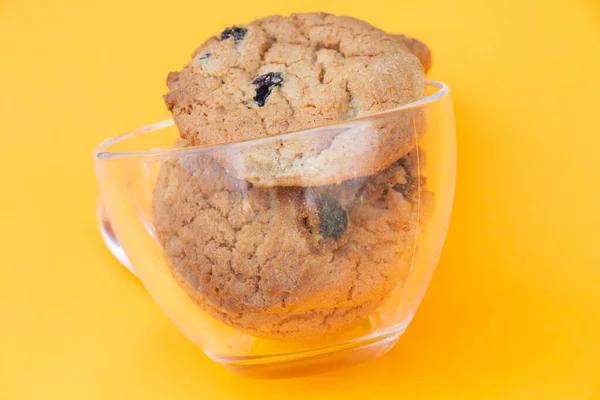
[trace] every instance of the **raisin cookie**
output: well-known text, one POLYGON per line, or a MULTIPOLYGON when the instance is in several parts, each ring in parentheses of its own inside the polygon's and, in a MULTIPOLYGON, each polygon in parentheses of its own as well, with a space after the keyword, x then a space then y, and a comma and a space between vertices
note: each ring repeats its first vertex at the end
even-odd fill
POLYGON ((164 97, 182 136, 194 146, 222 144, 267 137, 275 138, 249 147, 240 147, 235 154, 217 154, 215 158, 229 174, 262 187, 285 186, 312 186, 339 183, 347 179, 374 174, 386 168, 413 148, 424 129, 424 115, 420 109, 408 109, 371 122, 366 120, 348 129, 314 131, 303 141, 277 140, 276 135, 328 125, 377 113, 413 102, 423 97, 425 92, 424 71, 418 59, 408 49, 407 40, 397 38, 354 18, 315 13, 293 15, 289 17, 273 16, 226 29, 197 48, 192 59, 181 71, 169 74, 167 84, 170 90, 164 97), (351 164, 352 168, 344 167, 342 163, 351 164))
POLYGON ((310 338, 350 328, 371 314, 393 287, 404 282, 409 271, 419 228, 427 219, 433 195, 426 189, 426 179, 419 175, 419 164, 423 164, 424 152, 414 150, 377 174, 321 187, 288 187, 262 188, 228 174, 220 164, 210 157, 186 156, 163 163, 156 185, 152 205, 155 229, 173 275, 190 298, 213 317, 244 332, 266 338, 310 338))

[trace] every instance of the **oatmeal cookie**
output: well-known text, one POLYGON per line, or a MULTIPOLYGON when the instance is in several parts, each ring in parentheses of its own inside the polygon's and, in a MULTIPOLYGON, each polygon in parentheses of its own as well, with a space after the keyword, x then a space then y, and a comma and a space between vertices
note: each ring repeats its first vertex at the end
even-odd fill
POLYGON ((388 167, 411 150, 424 130, 424 116, 422 110, 410 109, 371 121, 353 124, 348 129, 318 130, 298 141, 277 140, 276 135, 328 125, 376 113, 410 103, 423 97, 425 92, 424 72, 418 58, 409 51, 408 39, 399 39, 357 19, 320 13, 292 15, 288 17, 272 16, 242 25, 229 27, 197 48, 192 59, 181 71, 169 74, 167 83, 170 90, 164 97, 182 136, 193 145, 214 145, 267 137, 276 137, 252 148, 239 147, 239 153, 218 155, 214 158, 229 174, 262 187, 285 186, 316 186, 339 183, 349 179, 374 174, 388 167))
POLYGON ((419 165, 423 165, 424 153, 414 150, 377 174, 319 187, 288 187, 262 188, 228 174, 223 167, 210 157, 186 156, 163 163, 155 189, 152 206, 155 229, 174 277, 190 298, 213 317, 244 332, 266 338, 311 338, 351 328, 372 313, 391 289, 404 283, 409 271, 419 228, 428 217, 433 195, 426 188, 426 179, 419 174, 419 165))

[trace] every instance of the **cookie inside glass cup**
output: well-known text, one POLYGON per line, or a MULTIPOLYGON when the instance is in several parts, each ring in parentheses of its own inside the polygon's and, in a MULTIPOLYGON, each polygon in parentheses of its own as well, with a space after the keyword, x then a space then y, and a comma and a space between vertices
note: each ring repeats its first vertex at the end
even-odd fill
POLYGON ((243 332, 264 338, 287 339, 310 339, 351 329, 373 314, 390 293, 406 282, 420 227, 427 222, 433 196, 421 171, 426 155, 416 146, 426 129, 426 115, 419 107, 391 117, 386 111, 421 99, 425 92, 424 69, 405 37, 391 36, 359 20, 325 14, 298 14, 287 17, 275 16, 228 28, 199 47, 183 70, 168 75, 169 92, 164 98, 182 136, 175 147, 217 145, 253 140, 232 150, 217 146, 210 154, 185 156, 163 163, 154 192, 152 209, 155 228, 173 276, 192 301, 216 319, 243 332), (339 129, 340 121, 351 121, 339 129))

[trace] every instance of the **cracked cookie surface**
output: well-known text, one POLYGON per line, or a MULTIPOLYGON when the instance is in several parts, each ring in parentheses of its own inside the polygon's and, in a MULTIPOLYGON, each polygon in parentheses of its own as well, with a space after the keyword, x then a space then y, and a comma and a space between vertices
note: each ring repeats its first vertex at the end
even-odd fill
MULTIPOLYGON (((271 136, 327 125, 375 113, 412 102, 423 97, 425 89, 423 68, 416 57, 409 51, 405 40, 394 37, 360 20, 319 13, 268 17, 243 25, 229 27, 197 48, 191 61, 179 72, 171 73, 167 80, 170 91, 164 97, 183 138, 193 145, 213 145, 271 136)), ((373 174, 386 168, 413 148, 423 127, 422 117, 417 110, 407 110, 403 115, 388 121, 335 133, 317 131, 303 142, 273 140, 234 155, 230 154, 215 158, 231 174, 261 187, 284 186, 311 186, 338 183, 351 178, 373 174), (353 168, 338 168, 342 158, 353 164, 353 168), (351 153, 343 150, 356 143, 351 153)))
POLYGON ((419 175, 419 158, 422 166, 424 154, 414 150, 376 175, 353 179, 339 184, 308 188, 296 187, 262 188, 229 175, 219 164, 209 157, 188 156, 166 162, 161 168, 153 199, 154 225, 174 276, 190 298, 212 316, 247 333, 268 338, 309 338, 350 328, 371 314, 395 285, 402 284, 408 273, 420 224, 426 219, 433 195, 426 190, 426 179, 419 175))

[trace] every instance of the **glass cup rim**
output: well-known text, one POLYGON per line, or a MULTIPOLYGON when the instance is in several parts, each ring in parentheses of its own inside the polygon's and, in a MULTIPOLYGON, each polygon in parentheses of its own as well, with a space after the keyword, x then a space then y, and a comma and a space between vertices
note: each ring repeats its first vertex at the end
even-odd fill
POLYGON ((331 129, 335 127, 366 120, 376 117, 398 112, 438 101, 446 97, 450 94, 450 89, 448 85, 440 81, 425 80, 426 86, 432 86, 438 89, 434 93, 413 102, 375 113, 334 123, 313 128, 289 132, 271 136, 251 139, 215 145, 204 145, 181 148, 158 148, 136 151, 106 151, 107 148, 117 143, 138 135, 168 127, 174 125, 174 121, 170 119, 142 127, 126 133, 108 138, 97 145, 93 152, 94 159, 101 160, 117 159, 138 156, 156 156, 160 155, 179 156, 184 155, 198 151, 210 151, 215 149, 227 147, 242 143, 251 144, 277 139, 295 137, 299 135, 306 135, 325 128, 331 129))

